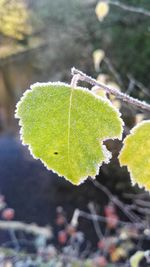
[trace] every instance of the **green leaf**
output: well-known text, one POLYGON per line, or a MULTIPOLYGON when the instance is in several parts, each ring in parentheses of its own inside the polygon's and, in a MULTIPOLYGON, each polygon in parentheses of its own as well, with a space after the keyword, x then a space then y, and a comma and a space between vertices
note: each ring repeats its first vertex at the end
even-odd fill
POLYGON ((148 120, 140 123, 135 127, 132 129, 131 134, 126 137, 124 141, 124 145, 121 151, 119 156, 120 164, 122 165, 126 165, 131 175, 131 177, 133 184, 138 183, 138 185, 144 187, 148 190, 150 190, 150 119, 148 122, 148 120))
POLYGON ((31 86, 31 90, 27 90, 17 105, 16 117, 20 119, 20 125, 22 126, 21 133, 23 144, 29 145, 29 148, 34 157, 41 160, 47 168, 52 170, 61 176, 63 176, 74 184, 80 184, 87 176, 95 177, 99 170, 99 166, 104 162, 108 162, 111 156, 111 154, 102 143, 105 140, 109 138, 122 138, 122 127, 123 123, 120 117, 120 113, 111 105, 109 101, 103 99, 95 95, 87 89, 79 87, 75 88, 63 83, 37 83, 31 86))

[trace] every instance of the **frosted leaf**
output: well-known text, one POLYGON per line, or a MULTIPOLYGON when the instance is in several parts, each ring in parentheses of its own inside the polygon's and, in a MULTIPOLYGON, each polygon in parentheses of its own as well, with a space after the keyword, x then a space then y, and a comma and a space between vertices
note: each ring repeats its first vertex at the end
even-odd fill
POLYGON ((106 148, 103 144, 103 141, 109 138, 122 138, 122 125, 123 123, 120 117, 120 113, 112 106, 110 102, 95 95, 87 89, 79 87, 73 88, 69 85, 62 83, 37 83, 31 86, 31 90, 27 90, 17 105, 16 117, 20 119, 21 131, 21 137, 24 145, 28 145, 30 150, 34 157, 41 160, 47 168, 52 170, 61 176, 63 176, 74 184, 79 184, 89 176, 94 177, 99 172, 99 168, 103 162, 108 162, 111 157, 111 153, 106 148))
POLYGON ((124 145, 121 151, 119 156, 120 164, 123 165, 127 166, 129 173, 130 171, 132 182, 133 184, 137 183, 139 186, 144 187, 148 190, 150 190, 150 120, 148 120, 140 123, 132 129, 131 134, 126 137, 124 141, 124 145))

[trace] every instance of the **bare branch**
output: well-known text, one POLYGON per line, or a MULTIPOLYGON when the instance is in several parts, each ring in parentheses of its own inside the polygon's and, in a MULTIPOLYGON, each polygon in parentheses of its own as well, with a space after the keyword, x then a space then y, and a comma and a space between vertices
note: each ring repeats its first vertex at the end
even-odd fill
MULTIPOLYGON (((98 220, 93 220, 93 224, 97 235, 99 239, 102 239, 103 237, 102 230, 101 232, 100 226, 98 222, 98 220)), ((91 201, 88 205, 88 207, 92 216, 93 219, 96 214, 95 208, 93 203, 91 201)))
POLYGON ((140 209, 140 207, 136 207, 136 210, 141 213, 145 215, 148 215, 149 217, 150 213, 150 209, 148 208, 141 207, 140 209))
MULTIPOLYGON (((95 214, 96 215, 90 214, 87 212, 81 210, 77 210, 79 211, 79 216, 83 216, 81 217, 94 221, 96 220, 102 222, 106 223, 109 220, 103 216, 95 214)), ((144 225, 142 221, 141 223, 139 222, 133 222, 135 223, 123 221, 118 220, 118 224, 122 225, 123 226, 133 226, 139 229, 145 229, 145 223, 144 225)), ((115 221, 115 219, 111 218, 111 221, 115 221)))
POLYGON ((107 2, 108 4, 116 6, 123 9, 124 10, 128 10, 126 11, 137 13, 142 14, 146 16, 150 16, 150 11, 147 10, 143 8, 131 6, 129 6, 125 4, 118 1, 110 0, 106 0, 106 4, 107 2))
POLYGON ((10 230, 21 231, 19 230, 24 231, 28 233, 31 233, 35 235, 39 235, 39 234, 44 236, 48 238, 51 238, 52 236, 52 232, 50 228, 51 227, 40 227, 35 224, 28 224, 16 221, 4 221, 0 220, 0 229, 10 230))
POLYGON ((96 187, 98 188, 105 193, 110 200, 127 216, 130 220, 131 221, 134 223, 135 221, 140 222, 141 222, 141 218, 139 217, 134 213, 126 207, 127 206, 123 204, 125 203, 123 203, 115 196, 110 192, 108 188, 107 188, 96 180, 93 180, 91 177, 90 180, 95 186, 96 187))
MULTIPOLYGON (((114 88, 109 87, 99 82, 93 78, 87 75, 81 71, 73 67, 71 71, 71 72, 73 76, 77 74, 81 75, 79 77, 79 78, 81 81, 85 81, 85 82, 89 83, 94 86, 97 86, 103 89, 108 93, 112 94, 116 96, 116 98, 121 99, 121 100, 134 106, 141 109, 141 110, 145 110, 150 112, 150 105, 147 103, 143 101, 141 101, 137 99, 133 98, 126 94, 121 92, 114 88)), ((97 89, 97 91, 101 90, 102 89, 97 89)))
POLYGON ((143 192, 141 193, 136 194, 134 193, 123 193, 123 196, 126 198, 134 200, 135 199, 143 199, 148 198, 149 201, 149 193, 147 192, 143 192))
MULTIPOLYGON (((137 87, 146 95, 150 97, 149 89, 147 88, 140 82, 133 77, 131 76, 133 75, 128 74, 127 77, 129 78, 130 82, 131 83, 132 83, 137 87)), ((128 92, 128 89, 126 93, 128 93, 128 94, 132 91, 128 92)))
POLYGON ((114 67, 111 62, 109 58, 107 57, 106 56, 103 60, 107 66, 109 70, 113 75, 117 82, 120 86, 123 86, 123 83, 119 74, 114 67))
POLYGON ((126 92, 126 94, 130 95, 134 90, 135 88, 135 84, 133 80, 134 79, 129 79, 129 83, 128 88, 126 92))
POLYGON ((139 199, 135 199, 134 202, 136 204, 139 206, 150 208, 150 202, 148 201, 143 200, 139 199))

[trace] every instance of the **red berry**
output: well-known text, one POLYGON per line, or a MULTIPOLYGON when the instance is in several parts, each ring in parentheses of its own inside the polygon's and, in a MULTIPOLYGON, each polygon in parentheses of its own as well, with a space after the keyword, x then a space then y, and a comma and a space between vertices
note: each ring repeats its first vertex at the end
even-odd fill
POLYGON ((108 250, 108 251, 111 255, 116 249, 115 245, 113 244, 111 245, 110 246, 108 250))
POLYGON ((118 223, 118 219, 119 219, 117 215, 114 214, 113 216, 113 214, 108 217, 107 218, 107 227, 110 229, 115 229, 118 223))
POLYGON ((98 248, 101 250, 105 248, 105 240, 104 239, 100 240, 97 244, 98 248))
POLYGON ((3 210, 2 214, 2 218, 6 220, 12 220, 14 217, 15 213, 14 209, 8 208, 7 208, 3 210))
POLYGON ((59 226, 64 225, 66 221, 66 217, 65 219, 64 215, 61 214, 57 216, 56 220, 56 224, 59 226))
POLYGON ((64 244, 65 244, 67 240, 67 236, 66 232, 62 230, 63 231, 59 231, 58 236, 58 242, 63 245, 64 244))
POLYGON ((95 259, 96 267, 103 267, 107 266, 108 263, 105 257, 104 256, 100 256, 95 259))

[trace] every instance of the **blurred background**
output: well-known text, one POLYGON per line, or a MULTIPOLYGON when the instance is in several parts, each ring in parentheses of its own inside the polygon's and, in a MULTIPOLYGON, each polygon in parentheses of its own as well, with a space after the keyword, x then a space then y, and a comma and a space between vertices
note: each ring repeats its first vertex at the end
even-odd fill
MULTIPOLYGON (((150 98, 149 86, 150 82, 150 0, 142 0, 98 1, 92 0, 0 0, 0 195, 0 266, 27 266, 63 266, 96 266, 130 266, 137 267, 150 266, 148 250, 150 249, 150 195, 136 186, 132 187, 127 169, 120 167, 117 158, 120 149, 122 145, 120 141, 107 141, 106 146, 114 153, 110 164, 102 166, 100 173, 93 182, 89 179, 81 185, 76 187, 45 168, 40 161, 33 159, 28 150, 20 141, 18 121, 14 118, 15 106, 25 90, 29 88, 34 82, 61 81, 71 83, 71 68, 74 66, 103 83, 118 89, 136 98, 149 102, 150 98), (132 265, 131 256, 133 261, 138 265, 132 265)), ((147 113, 125 104, 110 96, 112 103, 120 110, 125 121, 124 137, 137 122, 149 118, 147 113)))

